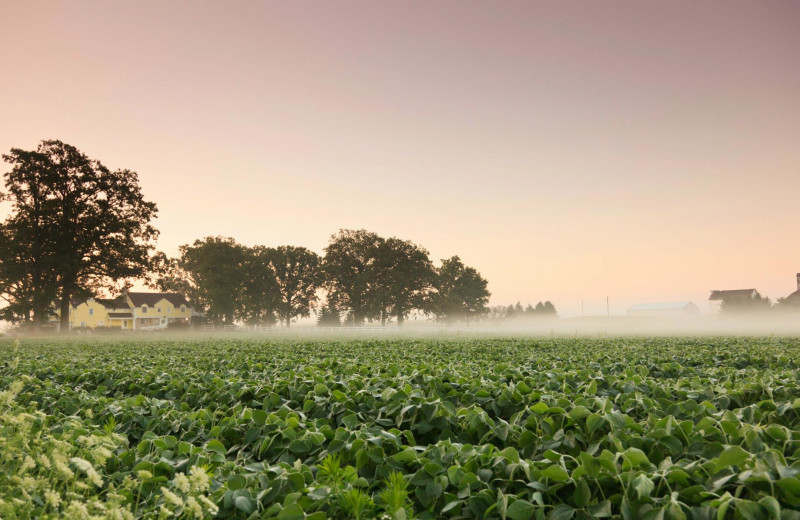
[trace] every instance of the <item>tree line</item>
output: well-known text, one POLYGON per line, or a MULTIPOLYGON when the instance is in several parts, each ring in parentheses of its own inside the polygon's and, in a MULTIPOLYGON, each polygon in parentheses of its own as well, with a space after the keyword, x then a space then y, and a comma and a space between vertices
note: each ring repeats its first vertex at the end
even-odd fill
POLYGON ((344 322, 353 326, 375 321, 384 324, 393 320, 400 325, 414 312, 435 317, 448 322, 467 321, 485 312, 490 294, 485 280, 474 268, 464 265, 458 256, 443 260, 439 267, 434 266, 426 250, 413 242, 394 237, 385 238, 366 230, 343 229, 331 237, 322 257, 304 247, 290 246, 271 247, 261 246, 247 247, 228 237, 208 237, 180 247, 179 256, 171 259, 159 254, 151 285, 159 290, 184 292, 203 312, 208 321, 221 324, 240 322, 267 325, 279 322, 287 326, 296 318, 307 317, 317 308, 322 324, 332 326, 344 322))
POLYGON ((549 301, 544 302, 540 301, 535 305, 529 304, 524 308, 519 300, 515 305, 489 307, 487 311, 487 318, 494 321, 518 320, 532 318, 551 318, 557 316, 557 311, 554 305, 549 301))
POLYGON ((5 191, 0 194, 0 202, 11 203, 11 212, 0 227, 0 319, 37 326, 48 323, 54 312, 53 301, 60 312, 61 330, 68 330, 69 308, 73 298, 93 296, 101 292, 117 292, 139 278, 159 290, 184 292, 209 321, 217 323, 288 324, 317 310, 321 323, 395 322, 401 324, 414 312, 449 322, 468 321, 486 313, 489 296, 488 283, 476 269, 465 265, 457 255, 434 266, 426 249, 410 241, 394 237, 386 238, 365 230, 341 230, 332 236, 322 256, 301 246, 247 247, 228 237, 207 237, 179 247, 179 255, 172 259, 154 248, 159 232, 151 223, 157 216, 157 205, 143 198, 135 171, 111 170, 69 145, 57 140, 43 140, 35 150, 14 149, 1 157, 13 167, 4 175, 5 191))

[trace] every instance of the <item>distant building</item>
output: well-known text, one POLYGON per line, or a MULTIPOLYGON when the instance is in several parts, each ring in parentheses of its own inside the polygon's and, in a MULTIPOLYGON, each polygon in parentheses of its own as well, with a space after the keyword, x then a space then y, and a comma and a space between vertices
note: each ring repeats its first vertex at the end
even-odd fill
POLYGON ((148 330, 165 329, 171 324, 180 323, 189 324, 192 314, 192 309, 183 294, 175 293, 127 292, 122 296, 127 299, 129 310, 133 318, 134 330, 148 330))
POLYGON ((796 309, 800 310, 800 273, 796 274, 797 286, 797 290, 786 297, 780 301, 780 306, 786 308, 796 309))
MULTIPOLYGON (((69 328, 111 328, 125 330, 154 330, 165 329, 171 324, 179 323, 188 325, 194 313, 193 309, 182 293, 171 293, 127 292, 114 299, 94 298, 73 298, 69 310, 69 328)), ((60 324, 60 311, 56 308, 50 322, 57 328, 60 324)))
POLYGON ((634 305, 628 309, 627 314, 631 316, 671 317, 682 316, 693 316, 699 314, 699 308, 693 302, 661 302, 657 303, 639 303, 634 305))
POLYGON ((759 292, 755 289, 740 289, 736 290, 712 290, 709 299, 710 308, 711 312, 720 312, 723 301, 727 301, 730 303, 740 303, 757 298, 759 292))

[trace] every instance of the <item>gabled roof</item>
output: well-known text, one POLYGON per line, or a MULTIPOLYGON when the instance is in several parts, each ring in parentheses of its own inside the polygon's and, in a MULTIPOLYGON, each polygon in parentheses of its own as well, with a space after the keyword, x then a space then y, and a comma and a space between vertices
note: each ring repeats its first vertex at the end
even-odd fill
POLYGON ((639 303, 634 305, 629 308, 630 311, 672 310, 683 309, 689 307, 697 307, 691 302, 660 302, 656 303, 639 303))
POLYGON ((151 306, 155 305, 163 299, 165 299, 174 306, 179 306, 184 305, 189 306, 188 302, 183 294, 177 293, 157 292, 153 293, 147 292, 128 292, 127 295, 135 307, 144 305, 151 306))
POLYGON ((757 289, 740 289, 738 290, 712 290, 710 295, 709 300, 721 300, 732 297, 737 298, 747 298, 754 297, 757 289))

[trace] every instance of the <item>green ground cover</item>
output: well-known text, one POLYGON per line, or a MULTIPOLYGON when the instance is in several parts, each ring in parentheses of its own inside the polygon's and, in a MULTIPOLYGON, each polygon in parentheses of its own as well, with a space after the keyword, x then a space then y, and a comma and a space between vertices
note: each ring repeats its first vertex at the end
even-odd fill
POLYGON ((277 341, 246 339, 82 342, 0 341, 0 516, 4 518, 352 518, 645 518, 649 519, 800 518, 800 339, 768 338, 479 340, 277 341))

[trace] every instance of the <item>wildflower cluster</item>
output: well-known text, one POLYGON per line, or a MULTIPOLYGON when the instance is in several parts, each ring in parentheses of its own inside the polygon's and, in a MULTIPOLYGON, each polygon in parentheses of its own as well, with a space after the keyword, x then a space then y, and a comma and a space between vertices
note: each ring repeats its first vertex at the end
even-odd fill
POLYGON ((145 470, 109 473, 106 468, 122 466, 118 455, 128 448, 128 439, 112 431, 100 431, 70 415, 59 420, 18 402, 18 397, 30 379, 23 376, 0 391, 0 451, 3 455, 0 461, 0 519, 33 518, 79 520, 131 520, 144 517, 202 519, 215 516, 219 508, 207 494, 210 487, 210 477, 204 468, 196 465, 191 467, 188 474, 176 473, 174 477, 151 492, 143 493, 156 480, 152 472, 145 470))

